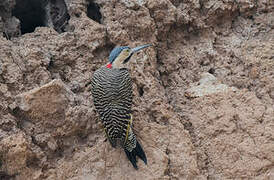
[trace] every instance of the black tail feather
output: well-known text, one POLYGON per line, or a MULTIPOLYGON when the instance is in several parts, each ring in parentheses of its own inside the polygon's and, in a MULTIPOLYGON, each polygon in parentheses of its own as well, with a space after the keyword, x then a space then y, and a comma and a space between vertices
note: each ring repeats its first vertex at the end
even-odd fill
POLYGON ((136 147, 130 152, 126 149, 124 149, 125 153, 126 153, 127 157, 132 164, 135 169, 137 170, 138 168, 136 162, 137 164, 137 161, 136 156, 137 156, 144 161, 145 164, 147 164, 147 159, 145 153, 142 148, 138 141, 136 141, 136 147))

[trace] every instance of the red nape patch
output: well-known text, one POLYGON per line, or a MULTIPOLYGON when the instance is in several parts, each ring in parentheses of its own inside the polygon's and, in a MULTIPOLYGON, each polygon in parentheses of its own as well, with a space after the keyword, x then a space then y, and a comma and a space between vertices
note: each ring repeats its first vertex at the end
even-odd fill
POLYGON ((110 62, 109 65, 108 63, 106 67, 110 69, 112 68, 112 64, 110 62))

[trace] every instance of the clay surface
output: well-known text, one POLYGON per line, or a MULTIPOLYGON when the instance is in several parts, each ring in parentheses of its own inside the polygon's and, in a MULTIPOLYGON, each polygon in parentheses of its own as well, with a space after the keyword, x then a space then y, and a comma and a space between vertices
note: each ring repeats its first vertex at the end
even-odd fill
POLYGON ((41 7, 43 14, 29 19, 21 14, 32 8, 21 4, 34 1, 10 0, 0 0, 0 180, 44 180, 143 179, 273 179, 274 174, 274 3, 270 0, 221 0, 200 1, 196 0, 93 0, 77 0, 35 1, 34 10, 41 7), (153 46, 133 56, 128 65, 134 84, 134 95, 133 116, 134 130, 147 155, 148 165, 138 160, 139 171, 133 168, 122 149, 114 149, 106 140, 101 123, 95 111, 92 101, 90 81, 95 70, 105 64, 112 48, 119 45, 128 45, 132 47, 152 42, 153 46))

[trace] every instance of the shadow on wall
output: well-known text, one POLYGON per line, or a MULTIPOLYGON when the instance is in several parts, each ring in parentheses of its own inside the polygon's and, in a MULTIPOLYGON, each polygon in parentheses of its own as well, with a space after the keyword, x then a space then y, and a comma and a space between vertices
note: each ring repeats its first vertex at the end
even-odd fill
POLYGON ((12 15, 19 19, 20 20, 21 34, 30 33, 34 31, 36 27, 53 27, 56 31, 60 33, 65 32, 66 27, 70 18, 69 14, 68 14, 66 5, 64 1, 65 0, 48 0, 50 1, 44 0, 16 0, 16 4, 13 10, 12 11, 12 15))

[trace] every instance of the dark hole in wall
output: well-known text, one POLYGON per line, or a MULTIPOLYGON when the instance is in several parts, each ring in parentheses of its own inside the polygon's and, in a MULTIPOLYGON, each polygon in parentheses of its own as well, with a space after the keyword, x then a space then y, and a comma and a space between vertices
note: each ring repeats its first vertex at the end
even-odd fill
POLYGON ((211 74, 214 74, 215 73, 215 69, 213 68, 211 68, 207 71, 211 74))
POLYGON ((70 17, 68 13, 66 4, 65 4, 64 0, 51 0, 50 3, 50 13, 49 15, 52 22, 54 28, 57 32, 61 33, 66 31, 66 28, 68 24, 70 17))
POLYGON ((142 97, 144 93, 143 86, 139 87, 138 86, 138 90, 140 97, 142 97))
POLYGON ((99 5, 93 2, 90 2, 87 9, 87 16, 93 20, 99 23, 101 23, 102 14, 101 14, 99 5))
POLYGON ((13 10, 12 11, 12 15, 19 19, 21 23, 21 34, 30 33, 34 31, 36 27, 43 26, 45 26, 45 18, 46 14, 43 3, 45 1, 39 0, 16 0, 16 4, 13 10))
POLYGON ((45 26, 54 28, 57 32, 61 33, 66 31, 66 28, 68 24, 68 19, 69 21, 70 17, 68 13, 66 4, 65 4, 64 0, 16 0, 16 4, 13 10, 12 11, 12 15, 19 19, 21 27, 20 26, 21 31, 21 34, 29 33, 34 32, 35 28, 45 26))

